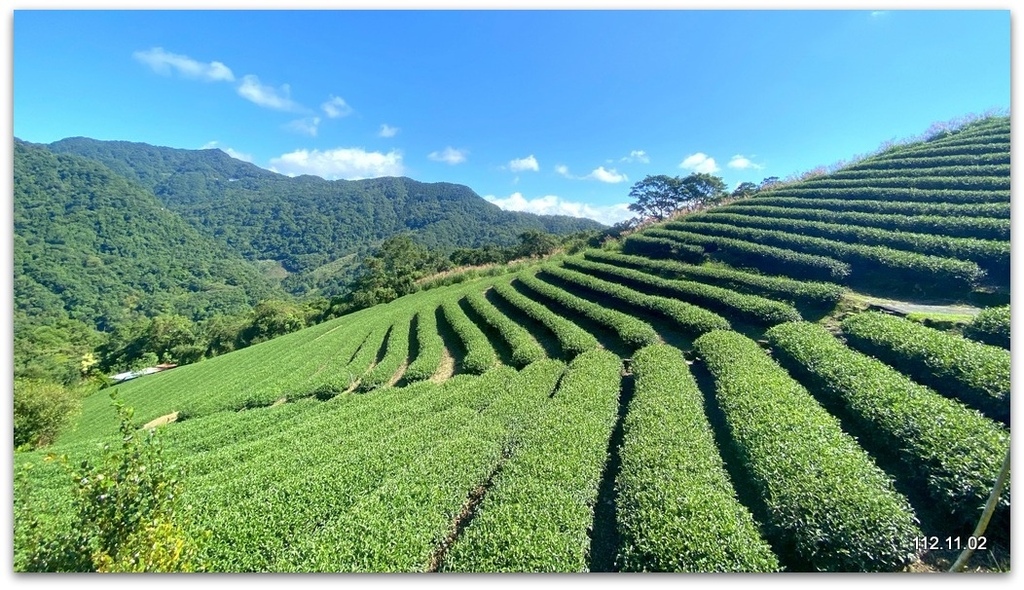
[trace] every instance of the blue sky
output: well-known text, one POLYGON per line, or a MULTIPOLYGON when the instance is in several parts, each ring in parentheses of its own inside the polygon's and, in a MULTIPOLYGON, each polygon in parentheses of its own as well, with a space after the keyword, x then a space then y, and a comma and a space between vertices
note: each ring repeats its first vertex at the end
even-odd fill
POLYGON ((626 217, 629 187, 647 175, 713 172, 730 184, 788 176, 875 150, 882 142, 921 134, 933 123, 1010 106, 1010 11, 517 11, 180 11, 172 12, 15 10, 13 30, 13 129, 15 137, 43 144, 71 136, 136 141, 181 148, 218 147, 239 158, 287 174, 315 174, 329 179, 403 175, 419 180, 461 183, 504 208, 588 216, 610 224, 626 217))

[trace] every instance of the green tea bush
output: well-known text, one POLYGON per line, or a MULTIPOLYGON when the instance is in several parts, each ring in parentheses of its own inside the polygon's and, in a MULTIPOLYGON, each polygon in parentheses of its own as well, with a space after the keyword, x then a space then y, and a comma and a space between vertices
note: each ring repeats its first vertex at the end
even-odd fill
MULTIPOLYGON (((775 354, 788 369, 805 380, 838 413, 857 426, 863 440, 876 452, 890 456, 901 464, 909 478, 928 494, 939 510, 950 515, 951 526, 974 526, 992 488, 1010 439, 1006 429, 981 414, 916 383, 882 362, 848 348, 821 326, 804 322, 777 325, 765 334, 775 354)), ((1009 510, 1009 487, 1001 499, 1000 512, 1009 510)))
POLYGON ((1010 414, 1011 356, 1008 350, 972 341, 959 335, 938 330, 895 316, 878 312, 863 312, 846 318, 841 324, 849 346, 879 359, 919 382, 932 388, 946 396, 956 398, 996 420, 1009 424, 1010 414))
POLYGON ((738 452, 765 503, 768 514, 768 536, 793 555, 798 568, 822 571, 899 571, 915 558, 914 539, 920 534, 912 507, 895 489, 892 482, 850 435, 843 431, 838 420, 821 407, 810 394, 752 340, 735 332, 715 331, 698 338, 693 345, 714 379, 715 394, 738 452))
POLYGON ((626 571, 735 572, 768 572, 780 570, 780 566, 768 543, 760 535, 757 524, 748 510, 739 502, 716 445, 711 427, 704 413, 704 399, 679 350, 665 345, 652 345, 635 352, 631 368, 635 377, 635 392, 624 422, 624 438, 621 450, 621 471, 616 480, 619 528, 622 536, 621 570, 626 571))

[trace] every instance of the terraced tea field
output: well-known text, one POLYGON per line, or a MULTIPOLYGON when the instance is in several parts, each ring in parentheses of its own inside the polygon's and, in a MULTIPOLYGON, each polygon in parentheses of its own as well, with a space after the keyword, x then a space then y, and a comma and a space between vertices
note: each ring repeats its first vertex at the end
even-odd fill
MULTIPOLYGON (((850 290, 917 301, 959 301, 994 307, 1009 301, 1009 119, 997 117, 931 141, 897 147, 832 174, 780 188, 634 233, 619 246, 553 259, 516 273, 424 291, 238 351, 126 383, 116 388, 139 426, 176 413, 176 421, 160 427, 167 455, 186 468, 185 491, 191 525, 212 532, 202 557, 215 572, 918 571, 937 568, 969 541, 1010 445, 1010 354, 995 334, 1008 329, 1009 313, 986 313, 969 338, 852 305, 850 290)), ((71 486, 60 466, 40 460, 47 451, 87 458, 118 436, 118 420, 104 391, 87 399, 78 425, 49 450, 15 455, 16 466, 32 462, 32 497, 17 496, 14 503, 42 507, 52 531, 71 526, 71 486)), ((1008 556, 1010 489, 1003 489, 977 558, 990 566, 990 554, 1008 556)))

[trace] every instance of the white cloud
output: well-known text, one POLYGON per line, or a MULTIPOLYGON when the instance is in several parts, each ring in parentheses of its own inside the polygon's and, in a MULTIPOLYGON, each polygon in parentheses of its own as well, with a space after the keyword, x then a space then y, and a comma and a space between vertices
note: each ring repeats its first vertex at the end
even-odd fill
POLYGON ((285 128, 294 132, 307 135, 313 137, 317 135, 319 122, 321 122, 321 118, 315 116, 294 120, 285 125, 285 128))
POLYGON ((278 89, 271 86, 262 85, 256 75, 247 75, 242 78, 242 82, 238 89, 238 94, 244 98, 260 106, 277 110, 288 111, 303 111, 303 107, 290 98, 290 88, 288 84, 283 85, 278 89))
POLYGON ((624 174, 619 173, 613 168, 607 170, 604 166, 600 166, 584 176, 576 176, 571 174, 567 166, 560 164, 553 167, 556 173, 566 178, 577 180, 596 180, 607 183, 617 183, 627 181, 628 177, 624 174))
POLYGON ((402 155, 399 151, 393 150, 387 153, 375 152, 368 152, 361 148, 337 148, 330 150, 297 150, 271 159, 270 163, 273 171, 292 176, 303 174, 312 174, 329 180, 338 179, 354 180, 386 176, 400 176, 404 174, 404 167, 402 163, 402 155))
POLYGON ((745 156, 737 154, 731 158, 727 165, 730 168, 743 170, 750 169, 758 170, 763 168, 763 166, 755 163, 745 156))
POLYGON ((168 52, 160 47, 155 47, 145 51, 137 51, 132 54, 135 59, 151 67, 154 71, 163 75, 170 75, 174 70, 185 78, 198 79, 208 81, 225 81, 229 82, 234 80, 234 76, 230 69, 223 63, 215 61, 208 63, 200 62, 186 56, 168 52))
POLYGON ((686 157, 678 166, 698 173, 713 173, 720 170, 714 159, 701 152, 698 152, 686 157))
POLYGON ((528 170, 535 171, 539 171, 539 164, 535 157, 532 154, 525 158, 514 159, 509 162, 509 168, 513 171, 524 171, 528 170))
POLYGON ((229 147, 220 147, 218 141, 214 140, 206 143, 199 149, 219 149, 227 154, 231 157, 240 160, 251 163, 253 162, 253 155, 237 151, 229 147))
POLYGON ((329 100, 321 105, 321 108, 328 117, 329 118, 338 118, 346 116, 352 113, 353 109, 342 98, 331 95, 329 100))
POLYGON ((875 11, 871 11, 870 14, 871 17, 876 18, 886 15, 889 11, 881 11, 877 10, 875 11))
POLYGON ((629 155, 620 159, 620 161, 629 163, 636 162, 640 162, 646 164, 650 163, 650 159, 644 150, 632 150, 629 155))
POLYGON ((399 131, 399 127, 393 127, 385 123, 381 125, 378 135, 384 138, 390 138, 395 136, 399 131))
POLYGON ((452 165, 458 164, 466 161, 466 155, 468 154, 468 150, 455 149, 450 146, 439 152, 437 151, 431 152, 428 156, 428 158, 435 161, 442 162, 452 165))
POLYGON ((506 198, 500 198, 489 194, 483 198, 505 210, 527 212, 545 215, 565 215, 592 219, 608 225, 627 219, 633 214, 628 208, 628 204, 624 203, 605 206, 596 206, 585 203, 568 201, 554 195, 549 195, 532 199, 526 199, 519 191, 506 198))
POLYGON ((607 183, 618 183, 628 180, 626 175, 617 173, 614 168, 607 170, 602 166, 599 167, 583 178, 596 180, 607 183))

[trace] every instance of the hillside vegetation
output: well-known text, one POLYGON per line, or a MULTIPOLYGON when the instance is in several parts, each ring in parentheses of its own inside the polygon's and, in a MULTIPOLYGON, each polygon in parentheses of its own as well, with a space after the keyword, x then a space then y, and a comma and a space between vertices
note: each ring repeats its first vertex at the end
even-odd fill
MULTIPOLYGON (((1008 567, 1010 489, 1002 489, 983 540, 971 537, 1009 449, 1009 350, 990 343, 1009 296, 1009 118, 989 118, 922 142, 899 146, 830 174, 758 192, 755 196, 649 226, 605 247, 547 259, 513 272, 417 292, 231 353, 133 381, 116 388, 140 428, 155 421, 167 456, 182 467, 185 521, 196 539, 209 532, 196 561, 212 572, 273 572, 914 571, 945 568, 969 544, 987 567, 1008 567), (983 302, 994 309, 962 336, 866 310, 852 292, 944 302, 983 302)), ((80 420, 49 449, 16 454, 16 468, 34 465, 15 499, 15 529, 25 525, 26 506, 43 515, 35 534, 57 536, 73 527, 73 480, 44 454, 66 454, 73 465, 119 437, 118 416, 102 391, 84 400, 80 420)), ((32 545, 16 534, 14 569, 31 569, 32 545)))

